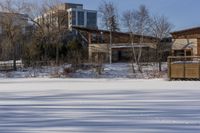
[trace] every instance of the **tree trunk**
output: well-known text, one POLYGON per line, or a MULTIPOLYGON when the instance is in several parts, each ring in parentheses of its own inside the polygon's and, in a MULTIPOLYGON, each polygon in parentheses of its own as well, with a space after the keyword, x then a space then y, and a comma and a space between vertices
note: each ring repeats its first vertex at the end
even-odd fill
POLYGON ((160 59, 159 64, 159 70, 161 73, 162 69, 162 63, 160 59))
POLYGON ((135 51, 133 41, 133 34, 131 32, 131 36, 130 34, 131 38, 132 43, 131 41, 132 49, 132 59, 131 57, 132 65, 132 69, 133 73, 137 73, 135 71, 134 62, 134 58, 136 62, 136 60, 135 51))
POLYGON ((59 65, 59 44, 57 44, 56 47, 56 65, 59 65))
POLYGON ((163 71, 162 70, 162 52, 160 44, 160 42, 157 43, 156 56, 159 67, 159 72, 163 71))
POLYGON ((17 70, 16 61, 16 46, 17 45, 13 44, 13 70, 16 71, 17 70))

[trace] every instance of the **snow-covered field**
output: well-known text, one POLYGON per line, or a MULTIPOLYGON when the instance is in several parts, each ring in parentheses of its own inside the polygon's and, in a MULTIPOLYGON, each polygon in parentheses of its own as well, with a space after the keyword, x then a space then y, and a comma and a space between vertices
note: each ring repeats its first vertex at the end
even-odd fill
POLYGON ((171 82, 163 80, 139 80, 117 79, 0 79, 0 132, 3 133, 81 133, 132 133, 199 133, 200 129, 200 81, 175 81, 171 82))
MULTIPOLYGON (((83 70, 84 69, 80 69, 73 73, 67 73, 67 75, 64 71, 65 68, 68 68, 72 65, 66 64, 57 67, 53 66, 46 66, 35 68, 24 68, 17 71, 1 72, 0 73, 0 78, 56 78, 104 78, 111 78, 109 79, 116 78, 125 78, 140 79, 159 78, 166 78, 167 76, 167 63, 163 63, 162 70, 164 70, 160 73, 158 72, 158 68, 157 64, 149 63, 149 65, 145 65, 141 68, 143 68, 143 73, 138 72, 134 73, 132 72, 132 68, 130 63, 114 63, 112 64, 104 64, 103 66, 103 70, 101 75, 98 75, 95 68, 91 68, 83 70)), ((135 67, 136 69, 136 64, 135 67)))

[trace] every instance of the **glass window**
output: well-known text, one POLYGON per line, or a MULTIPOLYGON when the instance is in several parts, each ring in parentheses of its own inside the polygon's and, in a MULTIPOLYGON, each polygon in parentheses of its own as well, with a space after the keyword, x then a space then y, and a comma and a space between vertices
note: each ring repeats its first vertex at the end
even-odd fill
POLYGON ((76 12, 74 11, 72 11, 72 25, 76 25, 76 12))
POLYGON ((87 26, 90 27, 97 27, 97 14, 96 13, 88 12, 87 15, 87 26))
POLYGON ((80 12, 79 10, 78 15, 78 25, 82 25, 80 26, 84 25, 84 12, 80 12))

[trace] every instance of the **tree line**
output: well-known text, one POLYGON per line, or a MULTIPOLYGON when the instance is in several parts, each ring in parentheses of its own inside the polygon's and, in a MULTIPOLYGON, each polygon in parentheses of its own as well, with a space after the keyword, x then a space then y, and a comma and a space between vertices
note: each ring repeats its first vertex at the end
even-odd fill
MULTIPOLYGON (((37 61, 41 61, 45 62, 52 61, 58 65, 63 62, 66 62, 76 64, 81 63, 87 61, 87 48, 82 43, 81 36, 75 35, 68 29, 68 25, 66 25, 66 13, 60 12, 57 5, 61 4, 61 1, 57 0, 44 0, 39 6, 35 3, 25 0, 4 0, 0 2, 0 11, 4 13, 1 16, 0 23, 1 27, 0 46, 0 59, 5 60, 12 59, 14 66, 13 66, 16 71, 16 60, 21 59, 24 61, 27 66, 33 66, 37 61), (45 17, 42 22, 38 22, 35 18, 38 18, 38 16, 42 16, 50 11, 53 11, 53 16, 45 17), (25 19, 29 19, 27 24, 22 21, 18 20, 18 18, 25 19), (55 13, 54 11, 59 11, 55 13)), ((161 55, 163 51, 160 41, 164 38, 169 36, 169 33, 172 28, 172 25, 165 16, 151 16, 146 6, 142 5, 136 10, 127 10, 120 16, 114 3, 103 1, 99 6, 99 10, 101 21, 100 21, 105 29, 113 31, 119 31, 122 26, 127 29, 130 34, 130 40, 133 39, 135 34, 141 35, 140 42, 138 43, 143 44, 143 35, 150 35, 159 38, 156 51, 157 61, 160 65, 160 71, 161 69, 161 55)), ((142 53, 142 48, 136 49, 132 46, 132 64, 135 63, 138 65, 138 70, 142 72, 140 65, 140 61, 142 53)), ((133 72, 135 69, 133 66, 133 72)))

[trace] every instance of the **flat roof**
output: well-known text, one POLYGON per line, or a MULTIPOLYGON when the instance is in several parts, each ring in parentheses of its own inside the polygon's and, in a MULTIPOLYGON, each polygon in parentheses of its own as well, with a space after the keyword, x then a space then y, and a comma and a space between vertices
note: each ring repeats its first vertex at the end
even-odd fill
MULTIPOLYGON (((104 33, 108 33, 109 35, 110 31, 109 30, 105 30, 92 28, 89 28, 77 26, 72 26, 72 28, 79 30, 85 31, 93 33, 102 33, 100 32, 104 33)), ((131 34, 126 32, 114 31, 116 32, 112 32, 112 33, 116 33, 116 34, 129 36, 131 34)), ((143 36, 144 38, 153 39, 159 39, 151 36, 150 36, 143 36)), ((140 37, 142 35, 134 34, 134 36, 140 37)))

